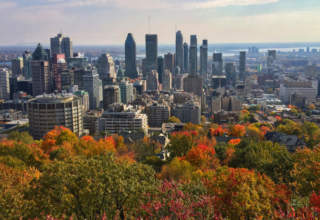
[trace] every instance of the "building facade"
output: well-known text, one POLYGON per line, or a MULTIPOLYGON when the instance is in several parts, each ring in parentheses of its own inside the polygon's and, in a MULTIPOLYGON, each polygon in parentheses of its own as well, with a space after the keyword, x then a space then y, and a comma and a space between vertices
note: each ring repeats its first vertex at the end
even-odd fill
POLYGON ((134 79, 138 77, 138 75, 136 61, 136 43, 131 33, 128 33, 125 43, 125 76, 134 79))

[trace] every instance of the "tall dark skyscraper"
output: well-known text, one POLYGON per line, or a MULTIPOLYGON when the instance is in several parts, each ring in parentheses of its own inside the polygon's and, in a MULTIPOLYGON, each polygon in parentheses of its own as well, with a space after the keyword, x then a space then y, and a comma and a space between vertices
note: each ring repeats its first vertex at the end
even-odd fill
POLYGON ((188 72, 189 64, 189 48, 187 43, 186 42, 183 44, 184 52, 184 65, 182 73, 183 71, 183 73, 187 73, 188 72))
POLYGON ((190 74, 195 75, 197 74, 197 36, 195 35, 191 35, 190 38, 190 43, 189 64, 189 70, 190 74))
POLYGON ((246 70, 246 53, 245 51, 241 51, 240 53, 239 60, 239 79, 241 80, 245 80, 246 70))
POLYGON ((207 40, 203 40, 203 42, 200 48, 200 74, 205 76, 207 74, 208 64, 208 42, 207 40))
POLYGON ((162 83, 163 81, 163 76, 165 67, 164 66, 164 60, 162 56, 159 56, 157 60, 157 67, 159 83, 162 83))
POLYGON ((178 65, 182 71, 184 67, 184 49, 183 40, 183 36, 180 30, 176 34, 176 45, 175 60, 175 64, 176 68, 178 65))
POLYGON ((174 55, 172 53, 168 53, 164 55, 164 63, 165 69, 169 70, 172 74, 173 73, 175 68, 174 67, 175 60, 174 59, 174 55))
POLYGON ((213 56, 212 73, 214 75, 222 75, 223 73, 223 58, 222 53, 214 53, 213 56))
POLYGON ((156 64, 158 55, 158 42, 157 35, 155 34, 146 34, 146 57, 147 61, 151 64, 156 64))
POLYGON ((136 44, 132 34, 130 33, 128 33, 125 43, 125 76, 126 76, 133 79, 138 77, 138 75, 136 63, 136 44))
POLYGON ((72 42, 70 38, 69 37, 65 37, 60 33, 56 36, 50 39, 50 42, 51 56, 55 56, 53 55, 64 53, 67 59, 68 58, 73 57, 73 53, 72 42))

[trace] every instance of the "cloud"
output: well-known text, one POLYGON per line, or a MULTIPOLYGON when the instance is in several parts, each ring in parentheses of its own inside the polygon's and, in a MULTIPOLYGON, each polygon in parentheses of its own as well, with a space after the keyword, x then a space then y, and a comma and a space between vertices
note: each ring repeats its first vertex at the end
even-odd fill
MULTIPOLYGON (((184 9, 189 10, 198 9, 213 8, 231 6, 237 6, 256 5, 272 3, 275 3, 281 0, 36 0, 35 3, 37 6, 44 7, 57 7, 62 8, 85 7, 99 7, 118 8, 122 8, 140 10, 166 9, 175 9, 179 10, 184 9)), ((33 5, 29 3, 29 7, 33 7, 33 5)))

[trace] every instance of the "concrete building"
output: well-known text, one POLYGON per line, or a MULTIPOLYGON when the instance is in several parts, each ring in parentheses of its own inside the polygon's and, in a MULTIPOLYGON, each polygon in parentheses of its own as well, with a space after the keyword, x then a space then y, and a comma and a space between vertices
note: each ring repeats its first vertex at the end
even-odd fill
POLYGON ((103 110, 93 110, 88 112, 87 111, 84 115, 83 120, 83 126, 85 130, 88 130, 90 135, 94 136, 98 134, 98 123, 99 119, 101 116, 103 112, 103 110))
POLYGON ((100 79, 103 80, 112 79, 116 79, 117 75, 116 77, 115 65, 113 59, 110 54, 102 54, 99 58, 97 62, 97 69, 100 79))
POLYGON ((203 93, 203 81, 201 77, 202 76, 196 75, 188 75, 188 76, 184 78, 183 85, 183 90, 186 92, 188 92, 196 95, 201 97, 203 93))
POLYGON ((87 91, 89 93, 89 97, 90 107, 91 110, 96 109, 100 107, 100 104, 103 98, 102 95, 102 82, 99 78, 99 76, 96 69, 93 66, 90 70, 86 71, 86 73, 87 74, 83 75, 83 89, 87 91))
POLYGON ((51 84, 53 90, 56 90, 60 92, 62 91, 62 78, 61 76, 62 72, 67 71, 68 67, 68 66, 65 59, 65 54, 56 54, 54 55, 53 56, 51 66, 52 74, 51 74, 53 78, 51 84))
POLYGON ((133 79, 137 78, 138 76, 138 74, 136 62, 136 44, 132 34, 130 33, 128 33, 125 43, 125 76, 130 78, 133 79))
POLYGON ((10 88, 9 73, 8 69, 4 68, 0 68, 0 99, 5 99, 5 100, 10 98, 10 88))
POLYGON ((169 70, 165 70, 163 77, 162 87, 162 91, 170 91, 172 88, 172 74, 169 70))
POLYGON ((119 112, 109 112, 105 111, 102 115, 98 122, 99 133, 105 132, 108 134, 118 134, 122 132, 138 132, 143 131, 146 135, 148 132, 148 119, 146 114, 143 114, 139 111, 127 109, 127 110, 119 112))
POLYGON ((63 94, 55 95, 52 94, 48 95, 43 95, 29 101, 28 104, 28 113, 30 134, 36 139, 41 139, 47 132, 51 130, 56 126, 63 126, 73 131, 76 135, 81 136, 83 133, 83 110, 81 104, 80 98, 71 94, 63 94))
POLYGON ((317 96, 318 88, 318 81, 295 81, 291 82, 287 81, 285 82, 280 84, 280 99, 286 104, 291 104, 291 97, 295 94, 299 95, 300 97, 304 97, 309 101, 315 101, 317 96))
POLYGON ((36 96, 41 95, 45 93, 47 94, 51 93, 51 87, 52 83, 50 75, 49 64, 49 62, 44 60, 34 60, 31 62, 32 72, 32 80, 33 96, 36 96))
POLYGON ((222 75, 217 75, 219 76, 212 76, 212 86, 211 86, 213 89, 224 88, 227 86, 227 80, 226 76, 222 75))
POLYGON ((189 73, 195 75, 196 75, 198 71, 198 67, 197 62, 198 62, 197 57, 197 36, 195 35, 191 35, 190 38, 189 61, 189 73))
POLYGON ((200 106, 194 103, 187 103, 185 104, 180 104, 173 106, 172 111, 172 115, 180 119, 181 122, 186 123, 200 124, 201 120, 201 111, 200 106))
POLYGON ((178 75, 174 75, 173 78, 173 88, 177 90, 183 90, 184 88, 184 81, 187 76, 188 78, 188 74, 180 74, 178 75))
POLYGON ((116 103, 121 103, 121 96, 120 87, 117 85, 106 85, 105 87, 104 85, 103 96, 103 109, 106 110, 108 109, 109 105, 116 103))
POLYGON ((208 40, 203 40, 203 42, 200 48, 200 74, 203 76, 207 76, 208 66, 208 40))
POLYGON ((163 123, 164 123, 168 122, 170 115, 170 110, 169 106, 165 105, 157 104, 153 104, 155 105, 147 106, 146 109, 146 113, 148 117, 148 125, 151 127, 161 127, 163 123))
POLYGON ((222 53, 214 53, 213 56, 212 73, 214 75, 222 75, 223 73, 223 57, 222 53))
POLYGON ((160 88, 158 77, 158 72, 154 70, 151 71, 151 72, 147 74, 147 78, 146 80, 147 86, 147 90, 150 91, 158 91, 160 88))
POLYGON ((119 84, 121 95, 121 103, 126 104, 128 104, 134 101, 135 97, 134 89, 133 84, 127 81, 123 81, 119 84))
POLYGON ((183 36, 181 32, 182 31, 177 31, 176 34, 176 41, 175 58, 175 66, 180 68, 180 70, 183 70, 184 68, 184 51, 183 40, 183 36))
POLYGON ((80 98, 81 105, 83 109, 83 112, 85 112, 89 111, 90 107, 89 94, 87 91, 81 90, 77 90, 79 91, 75 91, 73 94, 80 98))
POLYGON ((182 73, 188 73, 189 71, 189 48, 187 43, 186 42, 183 44, 184 56, 184 63, 182 71, 182 73))
POLYGON ((234 64, 235 63, 226 63, 225 68, 225 72, 227 80, 227 84, 230 85, 235 86, 237 78, 236 72, 236 68, 234 64))

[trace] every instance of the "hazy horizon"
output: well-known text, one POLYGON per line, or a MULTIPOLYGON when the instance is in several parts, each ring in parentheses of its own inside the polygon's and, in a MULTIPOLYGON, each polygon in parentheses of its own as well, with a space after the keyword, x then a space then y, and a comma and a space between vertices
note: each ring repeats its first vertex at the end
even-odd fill
POLYGON ((320 19, 319 11, 320 5, 319 0, 309 0, 305 1, 297 0, 182 0, 87 0, 2 0, 0 6, 0 14, 2 34, 0 41, 0 45, 22 45, 37 42, 44 44, 49 44, 49 38, 61 32, 72 38, 74 45, 122 45, 128 32, 132 32, 138 45, 144 45, 144 33, 158 33, 159 44, 175 44, 175 30, 181 30, 184 36, 184 41, 189 42, 189 34, 197 34, 199 43, 203 39, 207 39, 212 43, 241 43, 286 42, 317 42, 320 38, 320 29, 315 21, 320 19))

